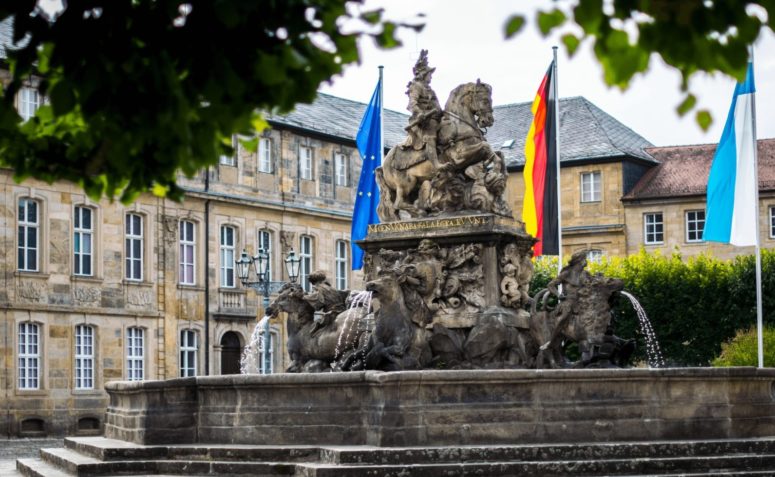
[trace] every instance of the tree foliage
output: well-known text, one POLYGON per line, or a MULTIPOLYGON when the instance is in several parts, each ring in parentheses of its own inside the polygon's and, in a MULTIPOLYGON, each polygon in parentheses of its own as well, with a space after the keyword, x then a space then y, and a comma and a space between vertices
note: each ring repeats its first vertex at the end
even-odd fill
MULTIPOLYGON (((722 344, 720 355, 712 361, 712 365, 718 367, 743 366, 758 366, 758 342, 757 331, 755 326, 747 329, 739 331, 731 340, 722 344)), ((771 327, 765 327, 762 333, 763 337, 764 367, 775 367, 775 328, 771 327)))
POLYGON ((298 102, 312 102, 319 85, 359 58, 356 39, 370 34, 383 47, 397 46, 394 23, 383 21, 381 11, 360 11, 361 0, 272 0, 252 1, 220 0, 70 0, 56 18, 47 17, 32 0, 6 0, 0 3, 0 21, 13 16, 15 49, 8 50, 7 66, 12 76, 0 99, 0 156, 4 165, 12 167, 18 180, 31 176, 48 182, 63 178, 81 184, 91 197, 118 196, 127 203, 143 190, 178 198, 182 192, 174 181, 179 170, 189 176, 216 162, 220 154, 232 154, 232 134, 252 134, 266 126, 257 110, 287 112, 298 102), (41 78, 39 92, 49 100, 30 121, 22 122, 14 107, 15 94, 31 78, 41 78))
MULTIPOLYGON (((583 40, 589 41, 602 68, 605 83, 625 89, 636 74, 647 72, 653 56, 658 56, 668 65, 678 70, 682 79, 681 88, 687 95, 677 107, 678 113, 682 115, 696 109, 696 97, 690 92, 689 79, 698 72, 727 74, 741 81, 744 79, 748 57, 747 49, 765 28, 772 30, 775 20, 775 0, 688 0, 684 1, 666 0, 637 1, 633 0, 576 0, 559 2, 559 8, 537 12, 535 22, 544 37, 558 30, 568 53, 571 57, 583 40)), ((514 15, 507 20, 505 29, 506 37, 513 36, 526 21, 522 15, 514 15)), ((709 128, 712 118, 707 110, 695 111, 697 123, 704 129, 709 128)))
MULTIPOLYGON (((756 320, 755 260, 753 256, 742 256, 732 261, 725 261, 702 255, 684 261, 678 252, 666 257, 656 252, 652 254, 642 251, 626 258, 613 257, 587 266, 590 272, 623 279, 626 290, 636 296, 648 315, 668 364, 676 365, 707 366, 720 352, 722 343, 733 337, 738 330, 749 328, 756 320)), ((638 338, 638 356, 643 360, 645 347, 636 315, 629 301, 622 297, 614 307, 616 334, 621 338, 638 338)), ((762 250, 764 323, 775 325, 775 251, 762 250)), ((556 260, 536 261, 536 271, 530 288, 532 294, 544 287, 549 277, 556 276, 556 260)))

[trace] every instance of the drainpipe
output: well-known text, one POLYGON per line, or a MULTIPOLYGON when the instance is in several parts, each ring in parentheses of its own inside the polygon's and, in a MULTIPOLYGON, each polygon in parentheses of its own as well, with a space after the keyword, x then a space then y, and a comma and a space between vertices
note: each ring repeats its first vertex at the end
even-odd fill
MULTIPOLYGON (((204 243, 204 249, 205 257, 204 262, 205 284, 204 291, 205 295, 204 300, 205 315, 204 332, 204 349, 205 375, 210 376, 210 315, 209 311, 210 307, 209 264, 209 246, 210 230, 209 219, 210 199, 205 199, 205 215, 204 220, 206 236, 204 243)), ((205 193, 209 192, 209 182, 210 166, 205 169, 205 185, 204 189, 205 193)))

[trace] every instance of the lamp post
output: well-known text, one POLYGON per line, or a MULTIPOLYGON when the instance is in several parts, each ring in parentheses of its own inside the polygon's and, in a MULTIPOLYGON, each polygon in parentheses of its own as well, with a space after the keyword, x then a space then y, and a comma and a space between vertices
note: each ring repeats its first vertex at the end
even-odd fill
MULTIPOLYGON (((270 255, 261 247, 256 255, 252 257, 243 249, 239 260, 235 260, 238 277, 243 286, 250 288, 263 295, 263 307, 265 314, 269 304, 270 294, 279 290, 286 283, 282 281, 270 281, 269 270, 270 255), (252 268, 256 279, 251 281, 251 270, 252 268)), ((292 248, 286 256, 285 264, 290 283, 295 283, 299 276, 300 260, 292 248)), ((265 323, 263 344, 261 354, 262 368, 265 374, 269 364, 268 346, 271 341, 269 319, 265 319, 265 323)))

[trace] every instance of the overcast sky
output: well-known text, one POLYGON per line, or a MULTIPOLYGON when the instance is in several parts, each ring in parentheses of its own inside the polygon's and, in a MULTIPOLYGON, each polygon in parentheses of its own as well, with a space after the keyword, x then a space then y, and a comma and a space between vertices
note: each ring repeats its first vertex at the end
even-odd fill
MULTIPOLYGON (((392 50, 379 50, 369 38, 360 43, 362 64, 346 68, 344 75, 334 78, 333 83, 320 88, 323 92, 362 102, 368 102, 376 84, 379 65, 384 65, 384 107, 404 112, 407 104, 405 88, 412 75, 412 67, 421 49, 429 49, 429 63, 436 68, 432 84, 443 107, 450 90, 459 84, 479 79, 492 85, 494 105, 531 101, 552 58, 552 46, 559 43, 556 38, 543 39, 532 21, 538 7, 551 8, 555 3, 548 0, 491 0, 483 1, 461 0, 366 0, 366 8, 383 7, 387 18, 400 20, 413 18, 416 13, 425 13, 426 28, 419 34, 409 30, 398 34, 405 46, 392 50), (525 13, 530 21, 520 34, 508 41, 503 38, 503 24, 511 13, 525 13)), ((661 146, 718 142, 730 104, 735 81, 722 76, 701 78, 691 83, 701 107, 710 109, 715 121, 709 132, 705 134, 695 122, 692 114, 680 119, 674 110, 682 99, 679 89, 679 74, 666 68, 657 58, 652 58, 650 71, 633 82, 628 90, 609 89, 604 84, 601 70, 586 41, 572 59, 567 59, 562 46, 559 50, 559 91, 561 97, 583 96, 656 145, 661 146)), ((775 37, 767 32, 755 46, 755 79, 758 93, 756 98, 758 138, 775 137, 775 125, 770 106, 775 100, 775 37)))

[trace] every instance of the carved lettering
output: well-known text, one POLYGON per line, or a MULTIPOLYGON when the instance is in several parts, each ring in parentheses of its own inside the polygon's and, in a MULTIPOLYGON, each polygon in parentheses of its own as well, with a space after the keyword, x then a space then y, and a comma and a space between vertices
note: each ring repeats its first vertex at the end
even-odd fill
POLYGON ((368 233, 380 233, 401 232, 420 231, 424 230, 443 229, 477 226, 482 226, 492 221, 493 217, 475 216, 465 216, 461 217, 428 220, 412 222, 394 222, 378 224, 370 224, 368 227, 368 233))

